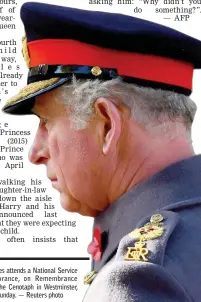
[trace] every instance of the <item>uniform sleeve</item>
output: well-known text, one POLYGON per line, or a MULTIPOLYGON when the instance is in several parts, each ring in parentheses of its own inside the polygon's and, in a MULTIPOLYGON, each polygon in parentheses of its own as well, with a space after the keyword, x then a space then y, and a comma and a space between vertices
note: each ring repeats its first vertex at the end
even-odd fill
POLYGON ((109 271, 105 280, 106 285, 105 292, 107 292, 102 301, 113 302, 135 302, 133 301, 140 302, 188 302, 192 301, 188 294, 182 286, 182 285, 178 283, 176 279, 172 276, 162 267, 158 265, 150 263, 139 263, 134 266, 133 263, 120 263, 113 263, 114 269, 109 271))
POLYGON ((90 286, 85 297, 84 302, 157 302, 194 302, 179 282, 165 270, 162 266, 150 263, 136 262, 125 262, 113 260, 108 263, 99 273, 90 286))

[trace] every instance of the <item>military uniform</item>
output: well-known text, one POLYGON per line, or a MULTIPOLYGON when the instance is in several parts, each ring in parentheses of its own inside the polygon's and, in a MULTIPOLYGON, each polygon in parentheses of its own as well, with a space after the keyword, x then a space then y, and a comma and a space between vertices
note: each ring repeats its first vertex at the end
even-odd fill
POLYGON ((201 289, 200 285, 201 279, 201 255, 200 251, 201 245, 201 225, 200 221, 201 213, 201 156, 199 155, 174 164, 139 184, 122 196, 112 205, 96 218, 94 227, 99 226, 104 236, 103 244, 104 248, 101 260, 93 262, 92 269, 97 272, 86 294, 84 302, 100 301, 109 302, 135 302, 169 301, 180 302, 201 301, 201 289), (146 233, 146 224, 149 223, 154 214, 159 214, 163 217, 162 224, 163 231, 154 233, 154 229, 146 233), (145 231, 140 235, 144 236, 144 240, 140 242, 138 234, 132 234, 135 229, 143 231, 145 225, 145 231), (144 244, 139 253, 132 253, 137 243, 144 244))
MULTIPOLYGON (((201 156, 196 156, 174 164, 139 184, 122 196, 94 220, 94 239, 88 249, 94 259, 91 273, 85 278, 85 282, 90 285, 83 302, 132 302, 173 301, 185 302, 193 301, 197 302, 201 301, 201 257, 200 253, 201 239, 201 188, 200 184, 201 174, 201 156)), ((25 27, 26 36, 23 40, 23 54, 29 70, 27 86, 7 102, 3 108, 4 112, 12 114, 33 114, 32 109, 35 102, 35 97, 71 81, 73 74, 79 79, 98 79, 104 81, 120 77, 123 82, 190 95, 192 88, 192 78, 194 68, 201 68, 201 42, 184 34, 167 27, 144 20, 119 14, 85 11, 70 8, 38 3, 25 3, 21 9, 21 17, 25 27)))

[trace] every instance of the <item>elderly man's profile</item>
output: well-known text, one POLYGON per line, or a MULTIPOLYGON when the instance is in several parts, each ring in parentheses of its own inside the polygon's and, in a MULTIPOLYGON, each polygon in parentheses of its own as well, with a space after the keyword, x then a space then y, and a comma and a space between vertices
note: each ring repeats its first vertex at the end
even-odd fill
POLYGON ((38 3, 25 3, 21 10, 21 17, 25 27, 26 37, 23 41, 23 52, 29 69, 28 84, 18 95, 11 98, 3 108, 4 112, 12 114, 35 114, 41 120, 28 158, 34 164, 44 164, 53 187, 60 192, 60 198, 63 209, 94 217, 94 240, 87 249, 93 256, 92 271, 85 280, 90 286, 84 299, 85 302, 160 301, 188 302, 193 301, 199 302, 201 295, 200 251, 201 241, 201 184, 201 157, 195 155, 192 145, 191 129, 197 106, 191 99, 193 69, 201 67, 201 42, 182 33, 161 25, 126 15, 79 10, 71 8, 38 3))

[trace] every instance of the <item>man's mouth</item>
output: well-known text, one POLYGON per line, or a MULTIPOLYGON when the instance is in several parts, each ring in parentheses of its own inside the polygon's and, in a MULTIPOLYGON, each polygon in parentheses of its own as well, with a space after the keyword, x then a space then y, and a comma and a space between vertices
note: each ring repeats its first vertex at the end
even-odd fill
POLYGON ((58 192, 59 190, 59 184, 57 179, 53 179, 49 178, 51 182, 53 188, 55 188, 58 192))

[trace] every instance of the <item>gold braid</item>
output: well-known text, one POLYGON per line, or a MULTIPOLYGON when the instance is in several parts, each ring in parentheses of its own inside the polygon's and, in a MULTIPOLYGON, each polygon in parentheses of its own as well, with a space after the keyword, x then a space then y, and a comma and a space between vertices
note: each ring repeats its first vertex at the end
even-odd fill
POLYGON ((28 49, 27 44, 27 40, 26 33, 22 38, 22 53, 25 61, 28 68, 30 67, 30 58, 28 49))

